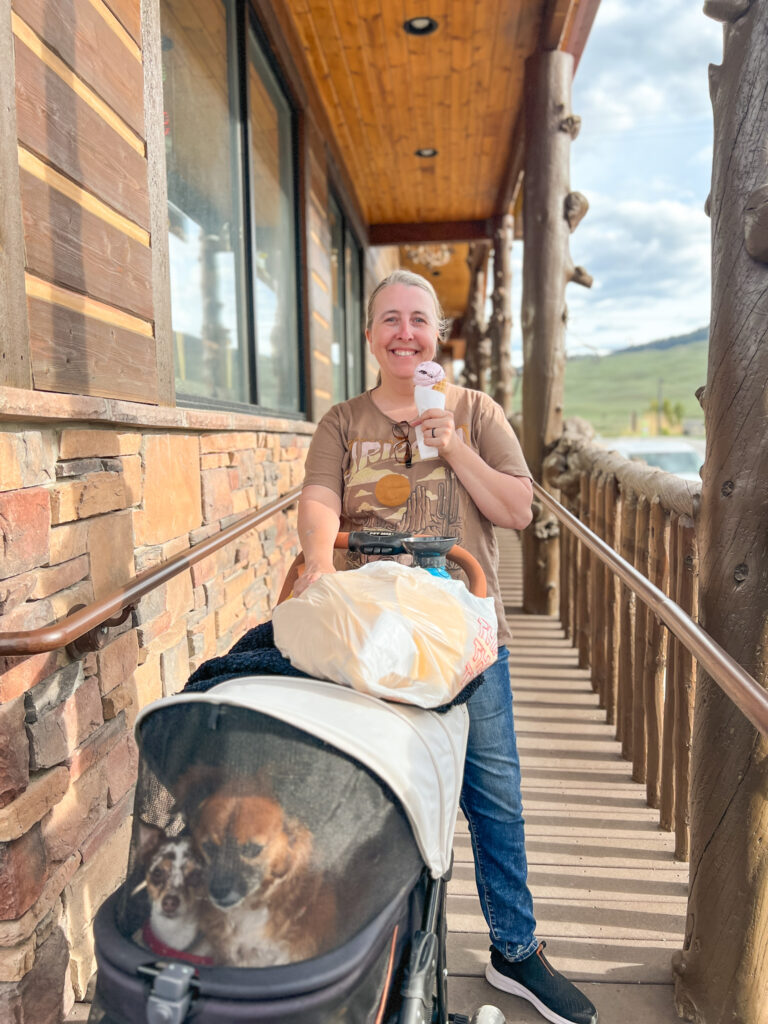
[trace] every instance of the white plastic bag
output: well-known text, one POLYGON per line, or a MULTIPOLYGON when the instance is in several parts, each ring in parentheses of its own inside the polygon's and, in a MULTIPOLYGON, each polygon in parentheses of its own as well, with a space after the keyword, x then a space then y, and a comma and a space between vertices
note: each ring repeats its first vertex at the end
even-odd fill
POLYGON ((475 598, 459 580, 437 578, 426 571, 389 561, 375 561, 355 570, 323 575, 302 594, 276 607, 273 614, 275 644, 294 666, 314 677, 331 680, 376 696, 429 708, 449 703, 472 679, 497 659, 497 622, 492 598, 475 598))

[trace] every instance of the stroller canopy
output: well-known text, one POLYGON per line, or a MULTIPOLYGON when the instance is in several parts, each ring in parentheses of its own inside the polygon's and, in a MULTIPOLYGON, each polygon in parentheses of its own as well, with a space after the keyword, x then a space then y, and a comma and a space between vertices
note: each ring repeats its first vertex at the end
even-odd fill
POLYGON ((141 750, 142 731, 150 718, 159 712, 186 704, 194 704, 249 709, 271 717, 303 731, 364 765, 372 774, 384 782, 398 798, 409 821, 421 856, 434 878, 444 875, 450 867, 453 834, 458 810, 469 718, 463 705, 440 715, 404 704, 387 702, 326 681, 280 676, 244 677, 222 683, 203 693, 185 693, 163 699, 145 708, 136 719, 136 736, 141 750))

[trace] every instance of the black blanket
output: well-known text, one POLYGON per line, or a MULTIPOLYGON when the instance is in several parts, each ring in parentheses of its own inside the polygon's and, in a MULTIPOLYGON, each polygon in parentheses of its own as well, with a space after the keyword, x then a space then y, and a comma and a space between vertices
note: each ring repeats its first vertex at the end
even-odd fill
MULTIPOLYGON (((257 626, 245 634, 225 655, 211 659, 200 666, 190 677, 183 692, 204 692, 225 680, 253 675, 279 675, 308 678, 309 676, 292 665, 275 646, 272 621, 257 626)), ((437 712, 444 712, 454 706, 467 702, 483 680, 482 674, 470 681, 451 702, 433 709, 437 712)))

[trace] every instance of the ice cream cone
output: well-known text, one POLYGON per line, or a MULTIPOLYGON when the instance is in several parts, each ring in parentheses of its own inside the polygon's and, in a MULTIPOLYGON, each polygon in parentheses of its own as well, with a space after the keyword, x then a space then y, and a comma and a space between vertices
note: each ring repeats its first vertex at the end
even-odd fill
MULTIPOLYGON (((420 415, 429 409, 444 409, 446 398, 444 390, 434 386, 426 386, 415 385, 414 391, 415 404, 420 415)), ((416 426, 415 431, 418 450, 422 459, 437 458, 439 453, 435 447, 425 444, 422 426, 416 426)))

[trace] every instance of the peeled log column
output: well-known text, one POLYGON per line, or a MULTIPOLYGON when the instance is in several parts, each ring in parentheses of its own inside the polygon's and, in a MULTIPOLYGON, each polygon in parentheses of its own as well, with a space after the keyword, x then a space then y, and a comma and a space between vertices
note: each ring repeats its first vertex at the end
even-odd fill
MULTIPOLYGON (((536 53, 526 61, 525 84, 525 123, 526 145, 523 219, 525 235, 523 273, 522 324, 524 357, 522 436, 524 453, 534 478, 542 481, 542 463, 548 448, 557 442, 562 432, 566 318, 565 285, 570 281, 591 285, 591 279, 584 269, 573 266, 569 251, 569 235, 586 211, 586 198, 570 190, 570 145, 581 123, 570 111, 573 56, 559 51, 536 53)), ((534 507, 534 523, 523 535, 524 565, 524 610, 529 613, 556 615, 559 553, 559 532, 556 520, 537 503, 534 507)))
POLYGON ((494 286, 492 296, 492 312, 488 329, 491 346, 491 392, 496 402, 500 404, 508 417, 511 411, 512 387, 514 372, 512 366, 510 346, 512 322, 511 288, 512 284, 512 248, 514 233, 514 218, 506 214, 495 228, 493 241, 494 267, 494 286))
POLYGON ((467 261, 470 277, 467 307, 463 329, 465 341, 465 352, 463 378, 462 383, 469 388, 482 390, 480 347, 485 335, 484 308, 485 304, 486 280, 489 244, 484 241, 470 244, 467 261))
MULTIPOLYGON (((768 62, 764 45, 768 34, 768 0, 708 0, 705 12, 726 21, 723 65, 710 71, 715 137, 710 212, 712 220, 712 307, 708 378, 704 400, 707 441, 699 522, 700 616, 703 627, 764 686, 768 681, 768 460, 766 311, 768 307, 768 254, 759 241, 766 218, 768 110, 768 62)), ((699 668, 692 742, 690 891, 685 946, 675 959, 677 1009, 689 1019, 708 1024, 768 1024, 768 958, 765 953, 768 930, 768 744, 705 673, 699 668)))

